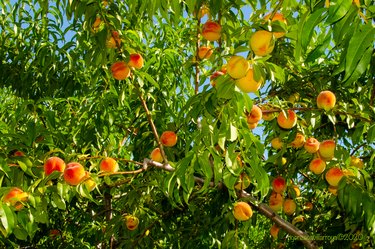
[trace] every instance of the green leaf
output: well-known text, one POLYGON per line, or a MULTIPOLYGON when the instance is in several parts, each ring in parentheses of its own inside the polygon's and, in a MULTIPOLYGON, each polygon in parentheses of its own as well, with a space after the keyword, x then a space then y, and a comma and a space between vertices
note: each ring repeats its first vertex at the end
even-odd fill
POLYGON ((58 208, 62 210, 65 210, 66 208, 66 206, 65 202, 58 193, 54 192, 53 191, 51 198, 52 196, 51 204, 58 208))
POLYGON ((328 13, 327 23, 332 24, 345 16, 349 10, 352 4, 352 2, 351 1, 343 0, 338 0, 336 1, 332 1, 335 3, 330 5, 328 13))
POLYGON ((319 23, 325 18, 327 14, 325 9, 321 8, 316 11, 309 16, 306 21, 304 25, 302 30, 301 45, 303 51, 307 49, 308 44, 312 41, 312 38, 314 30, 319 23))
POLYGON ((3 203, 4 202, 0 202, 0 218, 2 225, 4 229, 5 230, 1 229, 2 232, 4 237, 6 237, 10 234, 11 234, 14 228, 15 224, 15 217, 12 210, 11 209, 8 205, 3 203))

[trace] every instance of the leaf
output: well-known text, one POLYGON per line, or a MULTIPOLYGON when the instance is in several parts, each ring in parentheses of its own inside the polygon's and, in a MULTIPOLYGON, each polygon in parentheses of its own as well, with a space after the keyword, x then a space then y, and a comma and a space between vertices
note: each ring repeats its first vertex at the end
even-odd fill
POLYGON ((351 1, 343 0, 337 0, 334 5, 329 6, 327 22, 328 24, 332 24, 339 20, 345 16, 349 10, 352 4, 352 2, 351 1))
POLYGON ((4 229, 1 230, 5 238, 6 237, 13 232, 13 230, 15 225, 15 217, 12 210, 11 209, 8 205, 3 203, 4 202, 0 202, 0 219, 4 229))
POLYGON ((317 25, 325 18, 327 14, 325 9, 321 8, 316 11, 309 16, 306 21, 304 25, 302 30, 301 45, 303 52, 307 49, 308 44, 312 41, 313 32, 317 25))
POLYGON ((53 191, 52 196, 51 204, 62 210, 65 210, 66 209, 66 205, 64 200, 55 192, 54 193, 53 191))

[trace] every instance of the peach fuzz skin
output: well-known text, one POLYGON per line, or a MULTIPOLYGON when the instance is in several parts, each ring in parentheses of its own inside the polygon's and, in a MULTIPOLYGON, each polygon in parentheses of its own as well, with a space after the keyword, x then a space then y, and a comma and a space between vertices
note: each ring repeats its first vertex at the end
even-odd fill
POLYGON ((286 111, 287 117, 285 116, 283 112, 280 112, 277 118, 277 122, 280 127, 284 129, 290 129, 294 127, 297 123, 297 116, 294 111, 290 110, 288 110, 286 111))
POLYGON ((151 152, 150 156, 153 161, 160 162, 160 163, 163 162, 163 158, 160 151, 160 148, 156 148, 151 152))
POLYGON ((336 98, 335 94, 330 91, 324 91, 320 92, 317 98, 317 105, 319 109, 323 109, 326 111, 333 109, 336 103, 336 98))
POLYGON ((333 167, 328 170, 325 175, 325 178, 330 186, 335 187, 337 187, 341 179, 344 175, 343 171, 339 168, 337 167, 333 167))
POLYGON ((309 165, 309 170, 315 174, 319 174, 323 173, 326 167, 326 165, 325 161, 320 158, 316 158, 312 160, 309 165))
POLYGON ((305 138, 303 134, 299 133, 297 133, 295 138, 291 143, 291 145, 292 147, 297 149, 303 147, 305 142, 305 138))
POLYGON ((256 105, 253 105, 252 108, 251 112, 247 115, 247 123, 255 123, 259 122, 262 118, 262 112, 260 108, 256 105))
POLYGON ((257 31, 251 36, 250 41, 250 46, 255 55, 260 56, 265 56, 269 54, 273 51, 274 47, 273 35, 271 32, 264 30, 261 30, 257 31))
POLYGON ((237 79, 235 83, 238 88, 242 91, 246 93, 254 93, 258 91, 261 86, 263 82, 263 78, 261 78, 257 81, 254 79, 253 70, 251 67, 247 72, 245 76, 239 79, 237 79))
POLYGON ((277 212, 281 210, 283 206, 284 199, 282 195, 278 193, 274 192, 273 192, 270 197, 269 200, 269 207, 275 212, 277 212))
POLYGON ((271 144, 272 148, 276 149, 277 150, 281 149, 283 147, 283 143, 281 139, 278 137, 276 137, 271 140, 271 144))
POLYGON ((101 171, 106 172, 113 173, 118 171, 119 170, 119 166, 116 160, 110 157, 108 157, 104 159, 100 162, 100 169, 101 171))
POLYGON ((325 160, 330 160, 334 157, 335 147, 335 141, 333 140, 324 140, 324 141, 320 143, 319 149, 318 152, 319 152, 319 156, 325 160))
POLYGON ((61 158, 57 157, 51 157, 47 159, 44 165, 44 171, 47 176, 51 174, 53 171, 64 172, 66 165, 64 161, 61 158))
POLYGON ((160 139, 161 143, 166 147, 173 147, 177 142, 177 135, 172 131, 164 131, 161 136, 160 139))
POLYGON ((252 209, 248 203, 244 202, 237 202, 234 206, 233 213, 234 217, 238 220, 241 221, 245 221, 251 218, 253 214, 253 213, 252 209))
POLYGON ((115 62, 111 67, 111 72, 113 77, 117 80, 123 80, 129 77, 130 75, 130 69, 128 65, 125 62, 121 61, 117 61, 119 62, 115 62))
POLYGON ((284 178, 280 176, 276 177, 272 182, 272 187, 273 191, 277 193, 281 193, 285 191, 286 189, 286 182, 284 178))
POLYGON ((249 62, 243 57, 241 56, 233 55, 229 60, 227 64, 227 72, 231 77, 235 79, 239 79, 245 77, 250 67, 250 66, 249 62))
POLYGON ((116 47, 121 45, 121 41, 119 33, 116 31, 112 31, 110 36, 108 38, 106 42, 106 46, 109 48, 116 48, 116 47))
POLYGON ((292 199, 286 199, 283 204, 283 210, 286 215, 292 215, 295 211, 297 206, 296 205, 295 201, 292 199))
POLYGON ((137 69, 141 69, 143 67, 144 63, 143 57, 140 54, 136 53, 134 54, 130 54, 130 58, 128 63, 128 67, 131 67, 137 69))
POLYGON ((15 187, 12 187, 7 194, 3 196, 3 201, 4 203, 8 203, 14 207, 15 207, 16 210, 20 210, 23 208, 23 204, 20 202, 26 202, 28 198, 28 194, 19 188, 15 187))
POLYGON ((307 152, 312 154, 317 152, 319 150, 320 142, 316 139, 312 137, 307 139, 304 145, 304 148, 307 152))
POLYGON ((202 35, 206 40, 211 41, 216 41, 220 39, 221 35, 221 25, 216 22, 212 21, 208 21, 203 25, 202 30, 202 35))
POLYGON ((130 215, 125 217, 126 221, 126 225, 127 229, 131 231, 135 230, 138 227, 139 221, 140 220, 136 217, 130 215))
POLYGON ((86 176, 86 172, 83 166, 79 163, 75 162, 72 162, 67 164, 65 169, 64 172, 64 178, 65 182, 69 184, 74 186, 77 185, 83 181, 83 180, 86 176))
POLYGON ((205 46, 201 46, 200 48, 199 46, 198 52, 198 56, 200 60, 207 59, 209 59, 213 53, 213 49, 211 47, 205 46))

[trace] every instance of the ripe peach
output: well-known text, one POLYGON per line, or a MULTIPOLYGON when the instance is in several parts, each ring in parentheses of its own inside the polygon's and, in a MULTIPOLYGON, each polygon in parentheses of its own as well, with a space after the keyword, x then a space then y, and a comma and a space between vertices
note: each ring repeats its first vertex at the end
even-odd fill
POLYGON ((220 76, 224 75, 226 73, 224 73, 220 71, 217 71, 213 73, 210 77, 210 82, 213 87, 217 86, 216 85, 216 81, 213 79, 215 79, 220 76))
POLYGON ((57 229, 54 229, 50 230, 50 231, 49 235, 51 239, 54 239, 61 234, 59 230, 57 229))
POLYGON ((350 165, 351 166, 358 167, 356 168, 363 169, 364 164, 362 160, 360 158, 353 156, 351 156, 350 165))
POLYGON ((227 64, 227 72, 231 77, 235 79, 239 79, 245 77, 250 66, 248 60, 241 56, 233 55, 229 60, 227 64))
POLYGON ((247 123, 255 123, 259 122, 262 118, 262 112, 260 108, 256 105, 253 105, 252 108, 251 112, 247 115, 247 123))
POLYGON ((270 197, 269 201, 269 205, 271 209, 275 212, 280 211, 283 206, 284 199, 282 195, 278 193, 274 192, 273 192, 270 197))
POLYGON ((319 109, 323 109, 326 111, 330 110, 335 106, 336 100, 335 94, 330 91, 324 91, 320 92, 317 98, 317 105, 319 109))
POLYGON ((151 152, 150 156, 151 160, 158 162, 161 162, 159 163, 163 162, 163 158, 160 151, 160 148, 156 148, 151 152))
POLYGON ((248 123, 248 125, 249 129, 253 130, 254 129, 257 127, 258 123, 259 122, 254 122, 256 123, 248 123))
POLYGON ((290 110, 287 110, 287 118, 284 113, 285 112, 280 112, 277 118, 277 122, 280 127, 284 129, 290 129, 294 127, 297 123, 297 116, 294 111, 290 110))
POLYGON ((343 171, 340 168, 336 167, 332 167, 326 172, 325 177, 330 186, 337 187, 341 179, 344 175, 343 171))
POLYGON ((130 69, 128 65, 125 62, 121 61, 117 61, 119 62, 115 62, 111 67, 112 76, 117 80, 123 80, 130 76, 130 69))
POLYGON ((312 137, 311 137, 307 139, 304 145, 304 148, 307 152, 312 154, 317 152, 319 150, 319 146, 320 144, 318 140, 312 137))
POLYGON ((283 204, 283 210, 286 215, 292 215, 296 210, 297 205, 296 204, 294 200, 292 199, 286 199, 283 204))
POLYGON ((242 173, 239 178, 239 181, 236 183, 235 188, 235 189, 240 190, 246 189, 251 183, 250 177, 245 173, 242 173))
POLYGON ((304 209, 306 211, 311 211, 313 208, 313 204, 311 202, 307 202, 306 204, 305 202, 304 209))
POLYGON ((250 93, 250 92, 254 93, 258 91, 263 82, 263 78, 261 78, 257 81, 254 79, 253 70, 251 67, 246 73, 247 74, 243 77, 235 81, 236 86, 242 91, 246 93, 250 93))
POLYGON ((273 238, 276 239, 278 238, 278 235, 280 228, 275 224, 274 223, 270 229, 270 233, 273 238))
POLYGON ((213 53, 213 48, 212 48, 208 46, 201 46, 200 48, 199 46, 198 55, 199 59, 201 60, 205 59, 209 59, 213 53))
POLYGON ((234 206, 233 213, 234 217, 238 220, 241 221, 245 221, 251 218, 253 214, 253 213, 252 209, 248 203, 244 202, 237 202, 234 206))
POLYGON ((296 197, 299 197, 300 195, 300 190, 298 186, 297 185, 293 185, 293 187, 292 187, 295 193, 296 197))
POLYGON ((141 69, 143 67, 144 63, 143 56, 138 53, 134 53, 136 54, 130 54, 130 58, 128 63, 127 66, 130 67, 137 69, 141 69))
POLYGON ((65 163, 61 158, 57 157, 51 157, 47 159, 44 165, 44 171, 47 176, 51 174, 54 171, 64 172, 65 168, 65 163))
POLYGON ((208 21, 203 25, 202 30, 202 35, 206 40, 211 41, 216 41, 220 39, 221 35, 221 25, 216 22, 212 21, 208 21))
POLYGON ((125 217, 125 221, 127 229, 131 231, 135 230, 138 227, 139 223, 139 219, 136 217, 132 215, 128 215, 126 216, 125 217))
POLYGON ((285 179, 281 176, 279 176, 275 178, 272 182, 272 187, 273 191, 277 193, 281 193, 285 191, 286 187, 286 183, 285 179))
POLYGON ((114 159, 110 157, 108 157, 104 159, 100 162, 100 170, 104 172, 108 172, 113 173, 118 171, 119 170, 119 166, 117 161, 114 159))
POLYGON ((160 139, 160 140, 163 145, 164 146, 169 147, 173 147, 177 142, 177 135, 172 131, 164 131, 161 136, 160 139))
POLYGON ((15 207, 16 210, 20 210, 22 209, 24 205, 23 206, 22 202, 26 202, 28 199, 28 194, 19 188, 15 187, 12 187, 7 194, 3 196, 3 201, 4 203, 8 203, 12 206, 15 207))
POLYGON ((333 140, 324 140, 324 141, 320 143, 319 150, 318 149, 319 155, 320 157, 325 160, 330 160, 334 157, 335 147, 335 141, 333 140))
MULTIPOLYGON (((283 23, 287 24, 286 20, 283 15, 283 14, 276 12, 278 13, 275 13, 271 20, 272 22, 277 21, 283 22, 283 23)), ((276 38, 280 38, 284 36, 285 34, 285 32, 273 32, 273 33, 275 37, 276 38)), ((265 16, 264 15, 264 20, 269 20, 272 13, 270 13, 265 16)))
POLYGON ((281 149, 283 147, 283 143, 281 139, 278 137, 276 137, 271 140, 271 144, 272 148, 276 149, 277 150, 281 149))
POLYGON ((305 142, 305 138, 303 134, 299 133, 297 133, 295 138, 291 143, 291 145, 292 147, 297 149, 303 147, 305 142))
POLYGON ((18 150, 14 152, 13 156, 17 157, 21 157, 25 156, 24 152, 18 150))
POLYGON ((265 56, 269 54, 273 51, 274 47, 274 42, 273 35, 271 32, 264 30, 261 30, 254 32, 250 39, 250 46, 255 55, 260 56, 265 56))
POLYGON ((329 192, 336 196, 337 196, 338 187, 330 186, 329 185, 328 190, 329 192))
POLYGON ((270 106, 266 104, 266 105, 261 106, 262 112, 262 119, 265 121, 270 121, 274 119, 276 117, 275 112, 271 111, 273 112, 268 112, 269 108, 270 110, 271 108, 270 106))
POLYGON ((319 174, 323 173, 326 167, 326 165, 325 161, 320 158, 315 158, 310 162, 309 167, 310 171, 311 171, 315 174, 319 174))
POLYGON ((121 45, 121 41, 119 33, 116 31, 112 31, 110 36, 107 38, 106 45, 109 48, 116 48, 121 45))
POLYGON ((65 169, 64 172, 64 181, 71 185, 77 185, 83 181, 86 176, 86 172, 84 168, 80 163, 76 162, 72 162, 67 164, 65 169))
POLYGON ((96 17, 96 18, 93 24, 92 25, 92 31, 95 33, 99 31, 100 27, 102 22, 100 17, 96 17))

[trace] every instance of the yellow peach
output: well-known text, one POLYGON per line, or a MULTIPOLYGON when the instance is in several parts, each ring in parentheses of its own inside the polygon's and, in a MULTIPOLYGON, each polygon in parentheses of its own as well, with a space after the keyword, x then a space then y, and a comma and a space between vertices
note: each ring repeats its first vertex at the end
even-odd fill
POLYGON ((125 62, 121 61, 117 61, 119 62, 115 62, 111 67, 111 72, 113 77, 117 80, 123 80, 129 77, 130 75, 130 69, 128 65, 125 62))
POLYGON ((246 93, 254 93, 258 91, 263 82, 263 78, 261 78, 257 81, 254 79, 253 70, 251 67, 246 73, 247 74, 243 77, 235 81, 236 86, 242 91, 246 93))
POLYGON ((336 167, 332 167, 327 171, 325 175, 325 179, 326 179, 330 186, 337 187, 340 181, 344 175, 343 171, 340 168, 336 167))
POLYGON ((47 176, 51 174, 54 171, 64 172, 65 168, 65 163, 61 158, 57 157, 51 157, 47 159, 44 165, 44 171, 47 176))
POLYGON ((227 72, 231 77, 235 79, 239 79, 245 77, 250 67, 248 60, 247 61, 244 57, 235 55, 230 58, 227 64, 227 72))
POLYGON ((249 129, 253 130, 254 129, 257 127, 258 123, 259 122, 254 122, 256 123, 248 123, 248 125, 249 129))
POLYGON ((294 214, 295 210, 296 210, 297 206, 294 200, 292 199, 286 199, 283 204, 283 210, 286 215, 290 215, 294 214))
POLYGON ((202 30, 202 35, 206 40, 211 41, 216 41, 220 39, 221 35, 221 26, 219 23, 212 21, 208 21, 203 25, 202 30))
POLYGON ((315 158, 310 162, 309 167, 310 171, 311 171, 315 174, 319 174, 323 173, 326 167, 326 165, 325 161, 320 158, 315 158))
POLYGON ((143 56, 138 53, 134 53, 136 54, 130 54, 130 58, 128 63, 128 67, 136 68, 137 69, 141 69, 143 67, 144 63, 143 56))
POLYGON ((160 163, 163 162, 163 158, 160 151, 160 148, 155 148, 151 153, 150 157, 153 161, 160 162, 160 163))
POLYGON ((272 187, 273 191, 277 193, 281 193, 285 191, 286 187, 286 183, 285 179, 281 176, 279 176, 275 178, 272 182, 272 187))
POLYGON ((253 105, 252 108, 251 112, 247 115, 247 123, 255 123, 259 122, 262 118, 262 112, 260 108, 256 105, 253 105))
POLYGON ((336 147, 335 142, 334 140, 324 140, 324 141, 320 143, 319 150, 318 149, 319 155, 320 157, 325 160, 330 160, 334 157, 335 147, 336 147))
POLYGON ((336 98, 335 94, 330 91, 323 91, 321 92, 320 92, 317 98, 317 105, 319 109, 323 109, 326 111, 330 110, 335 106, 336 102, 336 98))
POLYGON ((271 140, 271 144, 272 148, 276 149, 277 150, 278 150, 282 148, 284 144, 280 138, 278 137, 276 137, 271 140))
POLYGON ((113 173, 118 171, 119 170, 119 166, 116 160, 110 157, 108 157, 104 159, 100 162, 100 169, 101 171, 106 172, 113 173))
POLYGON ((313 208, 313 204, 310 202, 306 202, 304 206, 304 210, 307 211, 311 211, 313 208))
POLYGON ((67 164, 65 169, 64 171, 64 175, 63 175, 65 182, 66 182, 71 185, 77 185, 83 181, 86 176, 86 172, 83 166, 79 163, 75 162, 72 162, 67 164))
POLYGON ((290 110, 286 110, 287 116, 285 116, 284 112, 280 112, 277 118, 277 122, 280 127, 284 129, 290 129, 294 127, 297 123, 297 116, 294 111, 290 110))
POLYGON ((208 46, 201 46, 200 48, 199 46, 198 55, 199 59, 201 60, 205 59, 209 59, 213 53, 213 48, 212 48, 208 46))
POLYGON ((116 48, 121 45, 121 41, 119 33, 116 31, 112 31, 110 36, 107 38, 106 45, 109 48, 116 48))
POLYGON ((24 206, 22 203, 26 202, 28 199, 28 194, 19 188, 18 187, 14 187, 10 189, 7 194, 3 196, 3 201, 4 203, 8 203, 12 206, 15 207, 16 210, 21 210, 24 206))
POLYGON ((305 142, 305 138, 303 134, 299 133, 297 133, 295 138, 291 143, 291 145, 292 147, 297 149, 303 147, 305 142))
POLYGON ((255 55, 260 56, 265 56, 269 54, 273 51, 274 47, 274 40, 273 35, 271 32, 264 30, 259 30, 261 31, 257 31, 251 36, 250 41, 250 46, 255 55))
POLYGON ((236 184, 234 189, 241 190, 245 189, 250 186, 251 182, 250 178, 246 173, 242 173, 239 178, 239 180, 236 184))
POLYGON ((161 143, 166 147, 173 147, 177 142, 177 135, 172 131, 164 131, 161 136, 160 139, 161 143))
POLYGON ((360 169, 363 169, 364 164, 363 162, 360 158, 353 156, 351 156, 350 162, 350 166, 352 166, 356 167, 360 169))
POLYGON ((338 187, 330 186, 329 185, 328 190, 329 192, 334 195, 337 196, 338 187))
POLYGON ((278 238, 278 235, 280 228, 275 224, 274 223, 270 229, 270 233, 273 238, 276 239, 278 238))
POLYGON ((213 73, 210 77, 210 82, 213 87, 217 86, 216 85, 216 82, 217 81, 213 80, 220 76, 225 75, 223 74, 226 74, 221 71, 217 71, 213 73))
POLYGON ((244 202, 237 202, 234 206, 233 213, 234 217, 238 220, 240 221, 244 221, 248 220, 252 217, 253 213, 252 209, 248 203, 244 202))
MULTIPOLYGON (((283 15, 284 14, 278 13, 280 12, 276 12, 273 16, 271 20, 272 22, 276 21, 280 21, 286 24, 287 24, 286 20, 283 15)), ((280 38, 284 36, 285 34, 285 32, 273 32, 273 33, 275 37, 276 38, 280 38)), ((264 15, 264 20, 269 20, 272 14, 273 13, 270 13, 265 16, 264 15)))
POLYGON ((304 145, 304 148, 307 152, 312 154, 317 152, 319 150, 319 146, 320 144, 318 140, 312 137, 311 137, 307 139, 304 145))
POLYGON ((135 230, 138 227, 139 223, 139 219, 136 217, 132 215, 128 215, 126 216, 125 217, 125 221, 127 229, 131 231, 135 230))
POLYGON ((282 195, 278 193, 274 192, 272 192, 270 196, 269 203, 269 207, 275 212, 277 212, 281 210, 283 206, 284 199, 282 195))

